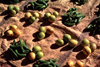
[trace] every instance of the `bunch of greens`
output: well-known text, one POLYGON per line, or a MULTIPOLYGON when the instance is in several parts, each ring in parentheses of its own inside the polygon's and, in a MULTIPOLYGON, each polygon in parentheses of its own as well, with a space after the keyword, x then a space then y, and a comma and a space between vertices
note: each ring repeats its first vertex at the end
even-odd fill
POLYGON ((16 4, 22 0, 8 0, 4 2, 8 3, 6 4, 16 4))
POLYGON ((33 10, 41 10, 45 9, 48 5, 47 2, 50 0, 36 0, 38 1, 30 2, 25 6, 25 8, 33 10), (29 6, 29 4, 30 4, 30 5, 29 6))
POLYGON ((59 65, 55 63, 58 59, 59 58, 53 60, 49 59, 48 61, 42 60, 37 60, 35 64, 35 67, 61 67, 59 65))
POLYGON ((23 43, 21 39, 20 38, 19 42, 16 42, 14 39, 12 46, 11 44, 9 49, 7 49, 11 52, 9 53, 12 54, 12 58, 15 59, 19 59, 25 57, 26 57, 26 55, 30 52, 32 51, 26 46, 24 42, 23 43))
POLYGON ((88 0, 70 0, 73 2, 77 2, 77 6, 78 5, 86 4, 84 3, 88 0))
POLYGON ((84 31, 90 31, 90 35, 93 35, 91 36, 98 34, 100 34, 100 6, 99 9, 97 13, 98 18, 93 21, 88 25, 84 31))
POLYGON ((79 23, 80 23, 80 21, 87 15, 83 15, 83 13, 79 12, 77 14, 77 9, 75 8, 70 8, 67 13, 67 16, 65 13, 62 17, 62 23, 67 26, 71 26, 76 25, 79 23))
POLYGON ((80 5, 85 4, 85 2, 88 0, 77 0, 79 6, 80 5))

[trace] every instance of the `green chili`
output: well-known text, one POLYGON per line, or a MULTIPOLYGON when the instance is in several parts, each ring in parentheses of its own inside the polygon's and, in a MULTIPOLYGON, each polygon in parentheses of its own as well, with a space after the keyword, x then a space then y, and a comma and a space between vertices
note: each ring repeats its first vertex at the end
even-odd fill
POLYGON ((59 60, 58 59, 57 57, 56 59, 52 60, 54 63, 59 60))
POLYGON ((14 52, 12 48, 7 49, 10 50, 12 54, 13 54, 15 58, 18 58, 18 55, 14 52))
POLYGON ((15 49, 16 54, 20 57, 18 58, 23 57, 27 56, 25 55, 27 54, 22 54, 20 53, 15 49))

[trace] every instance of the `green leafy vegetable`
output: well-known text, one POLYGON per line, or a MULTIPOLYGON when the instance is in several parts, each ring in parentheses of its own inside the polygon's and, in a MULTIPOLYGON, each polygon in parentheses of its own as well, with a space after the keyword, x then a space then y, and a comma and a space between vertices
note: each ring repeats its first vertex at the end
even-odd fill
POLYGON ((70 8, 67 13, 67 16, 65 13, 62 17, 62 23, 67 26, 71 26, 76 25, 79 23, 80 23, 80 21, 87 15, 83 15, 83 13, 79 12, 77 13, 76 11, 78 10, 75 8, 70 8))
POLYGON ((38 1, 30 2, 25 6, 25 8, 33 10, 43 10, 48 6, 47 2, 50 0, 36 0, 38 1), (30 7, 29 5, 30 3, 30 7))

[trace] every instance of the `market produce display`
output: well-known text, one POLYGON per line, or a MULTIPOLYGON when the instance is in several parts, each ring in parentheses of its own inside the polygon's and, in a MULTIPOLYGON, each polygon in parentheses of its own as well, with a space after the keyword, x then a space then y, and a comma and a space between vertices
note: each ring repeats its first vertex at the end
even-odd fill
POLYGON ((50 12, 45 13, 44 18, 45 19, 49 21, 51 23, 53 23, 59 15, 60 14, 56 11, 54 11, 53 14, 49 13, 50 12))
POLYGON ((31 50, 26 46, 24 42, 23 43, 21 39, 20 38, 19 42, 16 42, 14 39, 12 46, 11 44, 8 50, 10 51, 11 55, 13 55, 12 59, 15 59, 13 60, 18 59, 25 57, 26 57, 26 56, 31 50))
POLYGON ((11 5, 10 4, 7 8, 7 12, 8 11, 10 16, 15 16, 20 10, 20 8, 18 7, 14 7, 11 5))
POLYGON ((19 37, 21 35, 21 31, 19 29, 16 25, 11 25, 7 31, 5 33, 6 36, 9 37, 19 37))
POLYGON ((84 14, 80 12, 77 13, 77 8, 70 8, 67 13, 67 16, 66 14, 62 15, 62 23, 67 26, 71 26, 79 24, 80 22, 86 15, 82 15, 84 14))
POLYGON ((20 0, 8 0, 8 3, 10 4, 6 4, 1 1, 0 2, 0 63, 5 63, 11 64, 12 67, 95 67, 99 60, 99 56, 100 52, 99 53, 100 41, 100 30, 99 32, 100 24, 100 4, 99 0, 89 0, 91 1, 85 0, 33 0, 35 1, 29 0, 22 0, 20 3, 20 0), (95 19, 91 19, 95 17, 94 12, 96 11, 97 18, 95 19), (89 35, 89 33, 93 35, 94 36, 89 35), (99 3, 99 7, 98 5, 99 3), (85 32, 84 30, 85 28, 85 32))
POLYGON ((50 0, 36 0, 38 1, 30 2, 28 3, 25 8, 33 10, 43 10, 48 6, 47 2, 50 0), (30 4, 32 5, 29 5, 30 4))

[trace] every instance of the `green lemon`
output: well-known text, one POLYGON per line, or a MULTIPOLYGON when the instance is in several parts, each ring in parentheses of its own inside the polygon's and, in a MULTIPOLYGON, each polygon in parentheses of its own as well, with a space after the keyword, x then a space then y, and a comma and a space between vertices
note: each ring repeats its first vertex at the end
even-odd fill
POLYGON ((39 13, 35 12, 34 11, 33 16, 36 16, 34 17, 39 18, 39 13))
POLYGON ((39 32, 46 32, 46 30, 44 26, 42 26, 39 28, 39 32))
POLYGON ((84 46, 88 46, 89 44, 89 40, 88 39, 84 39, 83 41, 82 39, 81 45, 84 46))
POLYGON ((74 39, 71 39, 69 42, 69 46, 72 47, 76 46, 78 43, 78 41, 74 39))
POLYGON ((90 48, 93 52, 97 47, 95 43, 91 43, 90 46, 90 48))
POLYGON ((52 13, 47 12, 46 14, 45 12, 44 18, 47 19, 48 19, 51 14, 52 13))
POLYGON ((24 17, 25 17, 26 21, 28 19, 33 15, 29 12, 27 12, 24 17))
POLYGON ((48 19, 49 22, 53 23, 56 19, 57 18, 53 15, 50 15, 48 19))
POLYGON ((38 36, 36 37, 40 40, 42 39, 45 38, 45 33, 43 32, 39 32, 38 36))
POLYGON ((30 52, 28 56, 31 61, 34 61, 36 57, 36 54, 34 52, 30 52))
POLYGON ((8 11, 13 10, 14 7, 11 5, 10 4, 7 8, 8 11))
POLYGON ((84 54, 87 55, 91 54, 91 50, 88 46, 84 46, 83 51, 84 54))
POLYGON ((16 11, 15 10, 11 10, 9 14, 11 16, 15 16, 16 15, 16 11))
POLYGON ((55 12, 54 10, 53 15, 55 15, 55 17, 58 17, 59 14, 56 10, 55 12))
POLYGON ((34 48, 33 46, 33 50, 32 48, 33 52, 37 53, 37 52, 41 51, 41 47, 39 46, 35 46, 34 48))
POLYGON ((14 7, 14 9, 17 13, 21 10, 20 9, 19 7, 14 7))
POLYGON ((71 39, 71 35, 67 34, 66 33, 63 37, 64 41, 69 42, 71 39))
POLYGON ((37 19, 33 16, 32 16, 29 18, 29 22, 32 23, 37 19))
POLYGON ((37 52, 36 55, 37 59, 40 59, 44 56, 43 52, 39 51, 41 52, 37 52))
POLYGON ((57 41, 56 39, 56 43, 59 47, 60 46, 64 45, 64 41, 62 39, 58 39, 57 41))

